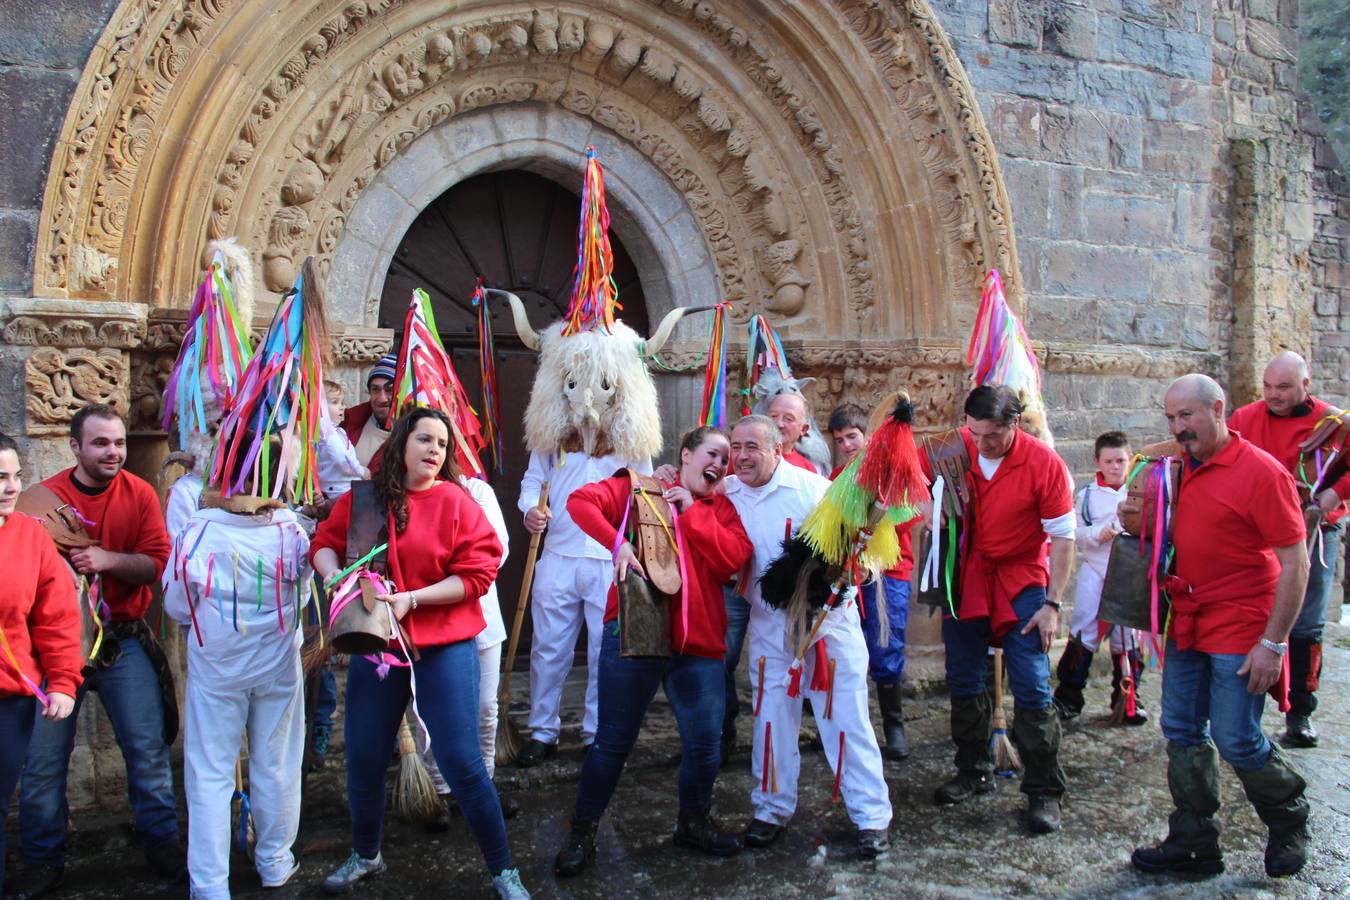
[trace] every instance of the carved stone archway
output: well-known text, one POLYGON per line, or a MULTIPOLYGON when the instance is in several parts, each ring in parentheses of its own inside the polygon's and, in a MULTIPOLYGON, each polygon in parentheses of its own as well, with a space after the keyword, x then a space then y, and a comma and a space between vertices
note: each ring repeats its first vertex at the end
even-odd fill
MULTIPOLYGON (((960 383, 957 337, 967 332, 984 271, 997 265, 1017 304, 1022 291, 1008 204, 992 145, 959 62, 925 0, 748 0, 730 5, 688 0, 588 0, 546 9, 512 0, 444 4, 414 0, 315 0, 285 6, 224 0, 123 0, 90 57, 53 156, 37 237, 33 302, 12 305, 4 336, 12 344, 41 333, 104 352, 103 368, 129 366, 133 388, 112 388, 147 423, 153 418, 164 350, 175 343, 207 238, 234 234, 255 251, 262 280, 272 292, 285 289, 304 255, 315 254, 340 290, 338 359, 354 365, 376 354, 387 337, 374 331, 368 286, 378 254, 357 253, 365 216, 380 216, 381 187, 429 134, 454 156, 462 147, 529 141, 510 121, 563 122, 545 135, 557 152, 579 153, 590 134, 603 137, 610 169, 658 172, 663 191, 643 191, 629 210, 640 233, 669 211, 668 230, 684 230, 707 257, 698 291, 738 300, 736 316, 771 313, 801 368, 820 376, 821 401, 847 388, 873 395, 910 377, 930 395, 922 415, 930 424, 950 419, 960 383)), ((60 428, 62 413, 29 406, 28 431, 60 428)), ((698 348, 676 345, 673 362, 692 360, 698 348)))

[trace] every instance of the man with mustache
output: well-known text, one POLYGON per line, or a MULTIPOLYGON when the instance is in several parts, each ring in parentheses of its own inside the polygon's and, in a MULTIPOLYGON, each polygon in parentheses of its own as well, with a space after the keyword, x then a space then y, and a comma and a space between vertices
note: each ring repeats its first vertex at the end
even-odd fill
POLYGON ((1306 860, 1308 804, 1304 798, 1305 782, 1260 729, 1266 692, 1274 691, 1284 707, 1283 657, 1288 651, 1287 639, 1302 604, 1308 571, 1303 519, 1293 478, 1280 462, 1225 425, 1223 388, 1207 376, 1192 373, 1175 380, 1164 396, 1164 407, 1170 430, 1185 452, 1173 517, 1174 571, 1166 585, 1171 601, 1162 688, 1161 728, 1168 741, 1168 781, 1174 803, 1166 839, 1160 845, 1134 850, 1133 866, 1147 872, 1209 877, 1224 869, 1218 838, 1219 755, 1230 763, 1269 833, 1264 859, 1268 876, 1293 876, 1306 860))
POLYGON ((846 810, 858 830, 858 854, 873 859, 889 848, 888 828, 893 815, 880 752, 870 720, 866 679, 869 659, 855 600, 845 598, 828 616, 815 644, 809 649, 799 697, 788 694, 789 668, 798 652, 785 611, 772 608, 763 601, 760 578, 771 561, 778 557, 786 537, 794 534, 830 486, 828 479, 785 462, 779 428, 767 416, 753 415, 740 419, 731 434, 731 461, 736 478, 727 478, 726 495, 736 508, 754 550, 737 590, 750 601, 748 636, 751 686, 755 696, 752 770, 757 781, 751 797, 753 817, 743 837, 746 848, 765 848, 778 838, 795 812, 800 761, 798 741, 804 697, 810 697, 828 763, 838 779, 846 810), (830 672, 828 692, 809 687, 822 665, 830 672))
POLYGON ((1309 393, 1310 378, 1307 363, 1297 354, 1287 350, 1274 357, 1263 371, 1263 397, 1232 412, 1228 426, 1256 446, 1271 454, 1293 474, 1305 508, 1305 524, 1311 533, 1310 571, 1302 606, 1289 637, 1290 703, 1282 744, 1287 747, 1315 747, 1319 739, 1310 719, 1317 706, 1317 691, 1322 659, 1322 635, 1337 561, 1342 546, 1346 500, 1350 495, 1350 472, 1326 484, 1319 477, 1319 463, 1328 463, 1330 453, 1341 443, 1334 438, 1315 450, 1302 453, 1300 448, 1333 409, 1329 404, 1309 393))
MULTIPOLYGON (((105 632, 99 656, 84 669, 85 680, 76 697, 75 714, 58 721, 39 718, 35 724, 20 791, 20 826, 26 871, 11 891, 32 898, 53 890, 64 875, 67 816, 66 787, 79 707, 91 686, 97 691, 126 762, 128 789, 134 822, 149 864, 162 875, 177 878, 185 873, 185 855, 179 834, 169 750, 174 734, 166 734, 166 708, 160 673, 168 662, 143 619, 151 602, 151 587, 163 572, 171 549, 155 488, 123 468, 126 458, 126 431, 124 418, 111 406, 96 403, 79 410, 72 420, 70 446, 77 463, 42 483, 78 512, 95 545, 70 552, 69 563, 79 575, 99 585, 105 632)), ((171 711, 172 730, 176 732, 177 706, 171 711)))
POLYGON ((395 353, 389 353, 382 357, 371 370, 366 379, 369 400, 346 409, 341 426, 355 449, 357 458, 362 466, 369 467, 376 453, 389 437, 390 416, 394 397, 396 369, 399 360, 395 353))

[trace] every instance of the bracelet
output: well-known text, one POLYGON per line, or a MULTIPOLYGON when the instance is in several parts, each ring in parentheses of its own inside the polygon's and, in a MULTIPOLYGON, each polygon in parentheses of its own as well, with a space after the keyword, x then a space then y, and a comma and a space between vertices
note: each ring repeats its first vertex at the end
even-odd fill
POLYGON ((1280 642, 1278 643, 1263 637, 1259 641, 1260 646, 1276 654, 1281 657, 1284 657, 1288 651, 1289 647, 1288 642, 1280 642))
POLYGON ((415 610, 418 606, 417 598, 416 597, 415 592, 409 590, 408 594, 410 601, 410 609, 415 610))

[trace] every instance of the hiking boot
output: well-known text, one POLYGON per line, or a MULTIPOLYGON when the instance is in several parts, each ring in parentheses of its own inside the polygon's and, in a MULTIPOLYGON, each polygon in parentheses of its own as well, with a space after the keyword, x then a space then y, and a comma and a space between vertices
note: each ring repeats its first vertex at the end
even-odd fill
POLYGON ((736 854, 741 848, 741 840, 739 836, 723 831, 711 817, 708 809, 681 809, 673 836, 674 845, 699 850, 712 856, 727 857, 736 854))
POLYGON ((1192 877, 1211 877, 1225 870, 1219 845, 1219 824, 1215 816, 1220 805, 1218 755, 1213 743, 1185 747, 1168 743, 1168 783, 1175 807, 1169 818, 1168 837, 1158 845, 1136 849, 1132 855, 1133 866, 1144 872, 1192 877))
POLYGON ((372 859, 364 858, 354 849, 346 861, 323 881, 322 886, 323 891, 328 894, 338 894, 348 892, 359 882, 367 878, 378 876, 386 871, 387 867, 380 852, 372 859))
POLYGON ((940 786, 935 793, 935 804, 940 805, 953 805, 964 802, 974 796, 993 792, 995 788, 993 773, 976 771, 974 772, 959 772, 951 779, 940 786))
POLYGON ((556 743, 547 743, 531 738, 519 752, 515 762, 516 767, 523 769, 532 767, 541 763, 546 759, 556 755, 558 747, 556 743))
POLYGON ((857 841, 857 851, 860 858, 867 859, 874 859, 886 853, 890 847, 889 834, 887 829, 859 829, 857 841))
POLYGON ((1059 798, 1040 796, 1029 797, 1026 815, 1026 825, 1029 831, 1034 834, 1048 834, 1060 830, 1061 824, 1061 804, 1059 798))
POLYGON ((1184 877, 1205 878, 1221 874, 1225 868, 1218 845, 1201 849, 1190 849, 1166 840, 1153 847, 1143 847, 1133 850, 1130 863, 1138 870, 1152 874, 1164 874, 1184 877))
POLYGON ((1056 674, 1059 682, 1053 696, 1053 702, 1059 712, 1062 719, 1069 720, 1077 717, 1081 714, 1085 704, 1083 691, 1087 683, 1093 658, 1093 651, 1087 649, 1078 638, 1074 637, 1070 639, 1057 665, 1056 674))
POLYGON ((1256 770, 1235 770, 1251 803, 1269 832, 1265 855, 1266 871, 1272 877, 1288 877, 1300 871, 1306 862, 1307 851, 1309 806, 1304 796, 1306 783, 1300 774, 1290 766, 1278 746, 1272 744, 1270 756, 1264 766, 1256 770))
POLYGON ((1291 712, 1286 717, 1286 731, 1280 738, 1281 745, 1287 748, 1296 748, 1303 749, 1317 747, 1319 740, 1318 734, 1311 723, 1309 716, 1291 712))
POLYGON ((574 877, 592 864, 596 853, 595 838, 598 821, 573 819, 568 836, 562 848, 555 857, 554 870, 557 875, 563 877, 574 877))
POLYGON ((492 879, 493 886, 499 898, 503 900, 528 900, 531 896, 529 892, 523 885, 518 868, 510 868, 502 871, 492 879))
POLYGON ((746 848, 757 849, 768 847, 783 833, 783 826, 757 819, 753 819, 743 833, 743 844, 746 848))
POLYGON ((5 889, 4 900, 33 900, 48 895, 62 883, 64 874, 64 867, 41 864, 25 864, 18 877, 10 880, 5 889))
POLYGON ((904 722, 902 703, 903 697, 902 685, 897 682, 893 684, 877 684, 876 689, 881 715, 885 745, 882 749, 882 754, 885 759, 892 761, 905 760, 910 754, 904 722))
POLYGON ((186 853, 179 839, 175 837, 145 849, 146 860, 154 871, 161 876, 170 880, 181 880, 187 877, 186 860, 186 853))

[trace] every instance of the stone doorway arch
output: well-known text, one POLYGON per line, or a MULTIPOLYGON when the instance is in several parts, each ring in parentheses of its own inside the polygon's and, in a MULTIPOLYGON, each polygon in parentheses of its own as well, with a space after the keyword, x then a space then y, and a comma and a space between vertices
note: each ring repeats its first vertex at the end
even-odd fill
MULTIPOLYGON (((64 360, 41 359, 29 366, 28 433, 58 432, 70 410, 53 404, 70 364, 90 369, 93 387, 128 405, 149 432, 164 371, 161 355, 176 344, 206 238, 233 234, 254 250, 265 286, 282 291, 304 255, 315 254, 336 285, 337 359, 350 366, 365 363, 389 340, 376 329, 361 267, 387 253, 373 218, 416 206, 386 186, 428 135, 461 165, 492 165, 446 142, 448 133, 506 145, 519 139, 515 124, 564 117, 571 122, 546 135, 573 166, 589 131, 605 135, 611 171, 654 169, 674 203, 677 256, 707 256, 694 284, 647 291, 653 307, 689 293, 735 298, 738 319, 764 311, 779 321, 795 366, 816 376, 821 406, 845 392, 864 401, 903 381, 924 397, 920 420, 932 425, 950 420, 961 380, 958 338, 968 330, 984 271, 999 266, 1015 303, 1022 299, 1011 216, 993 148, 965 75, 926 0, 752 0, 716 5, 695 0, 584 0, 560 10, 509 0, 448 5, 427 0, 310 0, 285 6, 217 0, 123 0, 89 59, 53 157, 38 228, 33 302, 13 305, 6 340, 71 349, 64 360), (131 370, 130 391, 109 373, 131 370)), ((669 361, 690 363, 700 350, 688 341, 669 361)))

